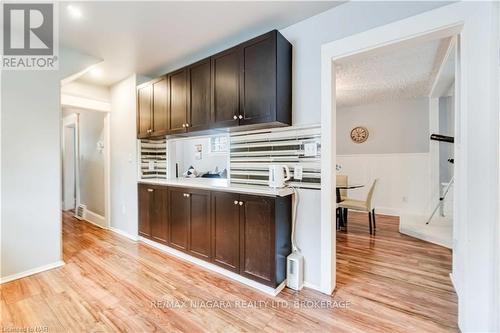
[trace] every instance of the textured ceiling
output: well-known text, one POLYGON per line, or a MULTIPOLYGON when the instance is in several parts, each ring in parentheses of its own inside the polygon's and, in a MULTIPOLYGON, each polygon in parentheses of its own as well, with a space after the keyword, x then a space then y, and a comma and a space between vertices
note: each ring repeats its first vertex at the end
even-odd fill
POLYGON ((337 106, 341 107, 393 100, 405 99, 428 96, 451 39, 446 38, 418 44, 406 44, 398 48, 379 49, 375 52, 368 52, 336 61, 336 86, 337 106))

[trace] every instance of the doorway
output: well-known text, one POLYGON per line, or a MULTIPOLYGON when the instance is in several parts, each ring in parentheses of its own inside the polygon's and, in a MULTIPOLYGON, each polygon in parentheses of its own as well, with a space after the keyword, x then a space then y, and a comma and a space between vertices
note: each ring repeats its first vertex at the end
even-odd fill
MULTIPOLYGON (((496 268, 491 262, 496 262, 497 226, 499 189, 498 184, 498 80, 499 74, 497 64, 498 36, 498 6, 492 3, 456 3, 349 37, 322 45, 322 146, 328 147, 322 157, 322 184, 321 207, 329 207, 335 195, 336 181, 333 177, 336 160, 335 120, 336 116, 335 93, 335 61, 343 57, 416 38, 459 36, 457 46, 457 92, 455 140, 454 148, 455 172, 453 215, 455 219, 453 234, 453 264, 452 281, 459 300, 459 325, 462 330, 490 330, 496 322, 497 304, 490 291, 495 290, 496 268), (484 308, 488 303, 488 311, 477 312, 477 308, 484 308)), ((323 210, 321 219, 322 289, 326 292, 335 288, 336 263, 335 232, 335 206, 323 210)))
POLYGON ((77 218, 91 223, 99 227, 109 228, 109 214, 106 208, 107 204, 107 173, 109 162, 107 150, 108 134, 108 121, 109 113, 81 108, 63 106, 62 135, 63 146, 62 157, 63 211, 72 211, 77 218))

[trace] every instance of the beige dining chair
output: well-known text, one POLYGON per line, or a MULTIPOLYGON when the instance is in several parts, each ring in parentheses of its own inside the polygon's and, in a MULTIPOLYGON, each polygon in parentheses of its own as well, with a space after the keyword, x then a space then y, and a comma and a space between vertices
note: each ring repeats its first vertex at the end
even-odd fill
MULTIPOLYGON (((375 189, 378 179, 375 179, 367 195, 366 201, 361 200, 347 199, 339 203, 338 207, 343 209, 368 212, 369 216, 369 225, 370 235, 374 232, 376 228, 375 213, 375 209, 373 206, 373 197, 375 189)), ((347 218, 347 214, 343 214, 346 216, 347 218)))
MULTIPOLYGON (((348 176, 346 175, 337 175, 336 178, 336 184, 339 185, 346 186, 348 183, 348 176)), ((340 194, 340 201, 343 201, 347 199, 347 189, 341 189, 339 190, 340 194)))

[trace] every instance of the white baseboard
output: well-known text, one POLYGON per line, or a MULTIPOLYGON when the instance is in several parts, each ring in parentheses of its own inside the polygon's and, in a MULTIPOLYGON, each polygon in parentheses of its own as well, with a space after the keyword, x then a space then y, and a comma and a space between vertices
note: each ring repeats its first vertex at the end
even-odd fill
POLYGON ((449 276, 453 287, 456 294, 458 295, 458 293, 454 279, 453 274, 451 273, 449 273, 449 276))
POLYGON ((310 283, 306 281, 304 281, 303 286, 304 287, 315 290, 321 292, 322 292, 321 288, 318 286, 314 284, 310 283))
POLYGON ((114 227, 110 227, 107 229, 117 234, 127 238, 135 242, 139 240, 139 238, 138 236, 134 236, 121 230, 114 227))
POLYGON ((267 286, 244 277, 240 275, 222 268, 216 265, 212 264, 200 259, 194 257, 172 248, 155 242, 140 236, 138 240, 161 251, 167 253, 184 260, 195 264, 202 267, 220 274, 258 290, 268 295, 273 296, 277 296, 286 285, 286 280, 281 283, 278 287, 274 288, 267 286))
POLYGON ((105 217, 98 214, 94 212, 87 209, 85 216, 85 221, 86 221, 97 226, 98 227, 105 229, 107 229, 106 226, 106 221, 105 217))
POLYGON ((0 278, 0 284, 2 284, 8 282, 25 277, 32 275, 49 270, 63 266, 65 264, 64 261, 60 260, 53 263, 35 268, 18 273, 14 274, 4 277, 0 278))

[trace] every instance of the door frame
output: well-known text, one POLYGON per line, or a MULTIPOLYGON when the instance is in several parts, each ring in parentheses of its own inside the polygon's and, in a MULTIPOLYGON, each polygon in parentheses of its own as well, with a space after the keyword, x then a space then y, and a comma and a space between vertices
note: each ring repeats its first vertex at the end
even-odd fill
MULTIPOLYGON (((79 206, 80 202, 80 195, 79 172, 80 172, 79 165, 79 119, 78 114, 74 114, 67 116, 62 119, 61 148, 62 164, 62 177, 64 177, 64 155, 66 151, 66 137, 65 128, 73 128, 74 142, 73 140, 74 150, 74 160, 75 194, 75 209, 79 206)), ((65 192, 63 186, 62 193, 62 201, 61 203, 63 211, 65 208, 65 192)), ((62 184, 65 183, 63 178, 62 184)))
POLYGON ((463 330, 494 330, 498 322, 495 315, 500 310, 496 296, 491 295, 493 290, 499 291, 498 278, 495 274, 496 257, 494 245, 498 243, 499 228, 496 224, 498 217, 499 180, 498 171, 499 160, 498 109, 499 102, 498 93, 499 82, 498 59, 499 34, 498 23, 499 12, 497 3, 460 2, 452 4, 332 42, 322 44, 321 99, 322 151, 321 226, 320 248, 321 252, 321 291, 330 294, 334 291, 336 280, 336 252, 335 215, 335 184, 336 144, 335 131, 336 125, 335 60, 382 47, 391 47, 398 43, 422 38, 459 35, 458 49, 459 61, 464 68, 458 67, 456 91, 458 95, 456 109, 457 121, 463 124, 455 134, 456 177, 454 214, 456 225, 460 228, 454 228, 453 281, 459 300, 459 327, 463 330), (479 173, 488 176, 478 178, 479 173), (479 229, 476 221, 482 221, 479 229))

